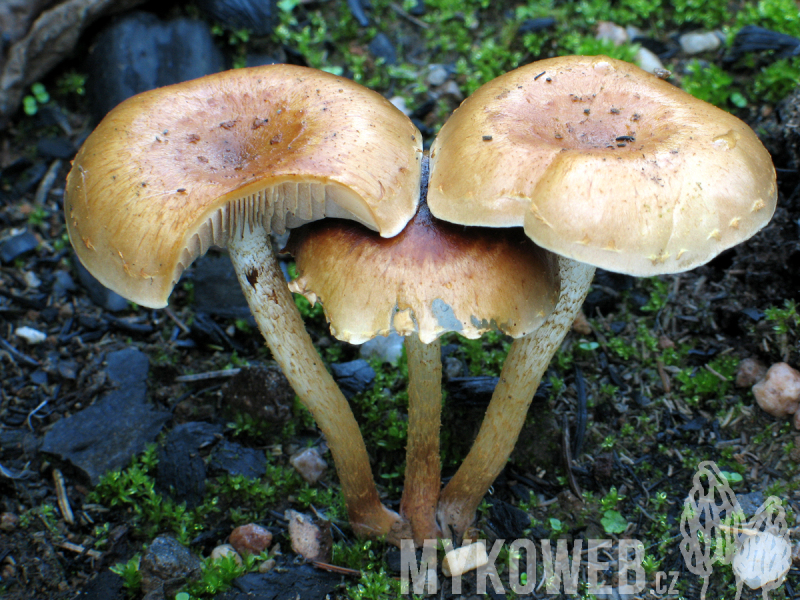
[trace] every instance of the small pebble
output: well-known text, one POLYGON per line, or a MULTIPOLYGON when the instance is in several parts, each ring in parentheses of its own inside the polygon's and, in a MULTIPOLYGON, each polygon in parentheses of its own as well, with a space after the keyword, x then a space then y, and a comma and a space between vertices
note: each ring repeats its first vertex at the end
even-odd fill
POLYGON ((314 518, 292 510, 288 510, 285 515, 288 521, 288 529, 293 551, 309 561, 316 561, 328 562, 331 556, 332 540, 330 522, 322 521, 315 522, 314 518))
POLYGON ((462 101, 465 98, 459 86, 453 79, 448 79, 438 90, 439 97, 448 97, 458 102, 462 101))
POLYGON ((745 388, 750 387, 766 376, 767 369, 765 365, 756 359, 750 358, 746 358, 741 361, 738 366, 735 382, 736 387, 745 388))
POLYGON ((326 470, 328 465, 320 455, 317 448, 308 448, 292 456, 289 460, 290 464, 295 468, 305 481, 311 484, 315 484, 326 470))
POLYGON ((449 74, 446 68, 442 65, 433 64, 435 65, 430 65, 427 80, 428 85, 436 87, 443 85, 449 79, 449 74))
POLYGON ((242 558, 230 544, 223 544, 216 547, 212 550, 211 556, 212 560, 220 560, 224 558, 229 556, 233 556, 236 563, 239 565, 243 564, 242 558))
POLYGON ((679 37, 679 43, 684 54, 696 54, 704 52, 711 51, 718 49, 724 39, 724 34, 715 31, 713 32, 693 32, 684 34, 679 37))
POLYGON ((463 364, 457 357, 449 356, 443 360, 443 373, 448 380, 455 377, 459 377, 463 375, 463 364))
POLYGON ((259 573, 263 574, 268 572, 275 568, 278 562, 274 559, 270 558, 259 565, 258 569, 259 573))
POLYGON ((0 516, 0 530, 6 532, 10 532, 14 531, 17 527, 19 523, 19 517, 13 513, 9 512, 3 512, 0 516))
POLYGON ((646 72, 653 73, 664 69, 663 65, 658 56, 649 50, 643 47, 640 47, 636 54, 635 61, 638 66, 646 72))
POLYGON ((769 368, 764 379, 753 385, 752 390, 758 404, 764 411, 776 417, 782 417, 796 413, 800 404, 800 373, 785 363, 776 363, 769 368))
POLYGON ((597 32, 595 38, 599 40, 609 40, 616 46, 622 45, 628 41, 628 35, 626 29, 612 22, 606 21, 600 21, 597 25, 597 32))
POLYGON ((675 347, 675 342, 667 336, 662 334, 658 340, 658 345, 659 349, 669 349, 675 347))
POLYGON ((32 271, 23 271, 23 277, 27 286, 30 288, 37 288, 41 285, 41 281, 37 275, 32 271))
POLYGON ((23 339, 30 344, 38 344, 42 342, 46 339, 47 335, 35 329, 25 326, 16 328, 15 335, 23 339))
POLYGON ((236 527, 231 534, 229 538, 229 543, 239 554, 243 554, 247 553, 257 555, 266 550, 271 544, 273 536, 269 530, 256 524, 251 523, 243 526, 236 527))

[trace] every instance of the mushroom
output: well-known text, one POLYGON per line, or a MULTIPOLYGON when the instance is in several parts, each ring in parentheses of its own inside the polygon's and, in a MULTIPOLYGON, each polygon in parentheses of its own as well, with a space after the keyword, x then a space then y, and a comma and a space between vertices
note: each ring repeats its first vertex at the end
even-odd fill
POLYGON ((440 335, 453 331, 473 340, 488 330, 498 329, 512 336, 522 336, 538 328, 555 305, 558 295, 558 277, 555 257, 532 243, 520 229, 498 232, 485 228, 464 228, 434 219, 423 201, 415 217, 398 236, 385 240, 356 223, 328 220, 293 230, 287 249, 294 255, 300 276, 289 285, 292 290, 304 294, 311 302, 321 301, 335 338, 352 343, 362 343, 374 337, 395 332, 405 336, 409 378, 408 388, 409 402, 406 471, 400 513, 409 520, 415 544, 442 535, 435 519, 435 509, 441 486, 439 442, 441 403, 441 364, 440 335))
POLYGON ((432 145, 428 202, 434 216, 454 223, 492 227, 524 227, 528 236, 537 244, 559 255, 561 290, 558 305, 541 328, 513 343, 482 427, 467 458, 441 494, 437 516, 441 525, 462 534, 473 518, 479 502, 505 464, 523 424, 525 411, 508 411, 509 399, 530 398, 585 298, 596 267, 641 277, 685 271, 708 261, 721 252, 753 235, 769 221, 776 206, 776 174, 769 155, 752 130, 738 119, 625 62, 603 57, 568 56, 538 61, 501 76, 478 89, 450 116, 432 145))
POLYGON ((353 529, 360 535, 385 535, 399 518, 380 503, 362 437, 348 404, 314 349, 271 248, 270 233, 328 216, 351 218, 389 237, 400 231, 417 208, 420 172, 421 137, 415 126, 383 97, 348 80, 315 70, 285 64, 225 72, 139 94, 122 103, 107 115, 81 147, 67 180, 65 209, 68 232, 78 257, 100 282, 138 304, 154 308, 166 307, 169 294, 183 271, 212 245, 226 246, 251 310, 273 356, 325 435, 334 458, 353 529))

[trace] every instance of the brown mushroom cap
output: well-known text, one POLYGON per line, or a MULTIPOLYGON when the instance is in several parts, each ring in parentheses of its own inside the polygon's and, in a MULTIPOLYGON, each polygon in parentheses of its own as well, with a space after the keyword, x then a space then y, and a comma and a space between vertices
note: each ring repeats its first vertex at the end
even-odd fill
POLYGON ((775 171, 769 155, 752 130, 739 119, 630 64, 603 56, 544 59, 503 75, 482 86, 459 107, 442 128, 431 149, 430 209, 437 217, 456 223, 497 227, 523 225, 535 243, 564 256, 610 270, 636 275, 651 275, 681 271, 695 267, 754 234, 770 220, 776 205, 775 171))
POLYGON ((380 95, 346 79, 320 71, 288 65, 275 65, 225 72, 154 90, 130 98, 111 111, 84 143, 75 160, 67 181, 65 208, 68 231, 81 261, 103 284, 138 303, 152 307, 164 306, 175 282, 186 267, 213 244, 225 245, 232 230, 257 221, 274 231, 326 216, 353 218, 388 236, 398 233, 417 208, 420 173, 421 136, 412 122, 380 95))
POLYGON ((321 300, 333 334, 341 340, 357 344, 395 331, 404 336, 416 332, 423 343, 430 343, 444 333, 454 331, 473 339, 493 328, 516 338, 537 329, 554 307, 560 291, 556 257, 536 246, 518 229, 501 232, 485 228, 464 228, 434 219, 423 202, 417 214, 397 237, 385 240, 356 223, 327 220, 293 230, 288 244, 301 276, 289 285, 292 291, 302 293, 312 301, 321 300))

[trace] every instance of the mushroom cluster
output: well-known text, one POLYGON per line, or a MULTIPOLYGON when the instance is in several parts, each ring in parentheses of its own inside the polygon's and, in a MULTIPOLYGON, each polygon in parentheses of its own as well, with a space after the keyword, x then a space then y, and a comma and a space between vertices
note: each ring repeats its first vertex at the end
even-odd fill
POLYGON ((360 535, 406 536, 404 519, 383 507, 375 489, 364 444, 350 409, 312 346, 270 249, 269 233, 326 217, 342 217, 356 223, 311 224, 291 240, 301 274, 293 289, 322 302, 336 337, 356 343, 395 331, 407 336, 410 405, 407 477, 401 508, 417 543, 427 537, 461 537, 474 518, 477 506, 508 460, 541 377, 583 303, 596 267, 639 276, 679 272, 698 266, 754 234, 770 220, 776 203, 775 172, 768 153, 744 122, 627 63, 603 57, 559 57, 527 65, 487 83, 466 100, 441 129, 431 148, 429 182, 423 165, 420 133, 381 96, 335 76, 284 65, 224 73, 137 96, 111 112, 82 147, 69 176, 65 206, 70 236, 81 260, 103 283, 143 305, 162 307, 181 272, 212 244, 227 245, 258 324, 280 366, 329 441, 354 529, 360 535), (441 492, 438 443, 441 394, 440 334, 453 330, 473 338, 492 328, 516 336, 475 443, 456 474, 441 492))

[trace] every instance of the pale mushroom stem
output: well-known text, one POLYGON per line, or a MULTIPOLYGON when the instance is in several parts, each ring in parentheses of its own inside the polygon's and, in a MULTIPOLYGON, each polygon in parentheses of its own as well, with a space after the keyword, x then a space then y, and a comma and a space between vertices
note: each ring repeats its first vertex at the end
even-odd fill
POLYGON ((310 411, 326 439, 334 460, 353 531, 360 537, 377 537, 389 534, 400 516, 385 508, 380 501, 362 435, 348 403, 324 365, 310 338, 272 250, 269 236, 263 227, 257 226, 248 231, 246 225, 245 234, 233 233, 228 243, 229 253, 242 288, 257 324, 273 356, 302 402, 310 411))
POLYGON ((409 377, 408 390, 409 401, 408 416, 408 431, 404 488, 399 511, 410 523, 415 544, 420 547, 425 539, 437 539, 442 536, 436 521, 435 508, 441 487, 440 434, 442 394, 441 389, 442 372, 441 357, 441 343, 439 339, 425 345, 415 332, 405 338, 409 377))
POLYGON ((514 448, 536 389, 553 356, 566 336, 588 292, 595 270, 593 266, 559 256, 561 290, 556 307, 540 328, 528 335, 513 342, 479 432, 470 451, 454 476, 442 491, 437 509, 437 521, 446 535, 455 535, 459 541, 473 520, 480 502, 504 467, 514 448))

